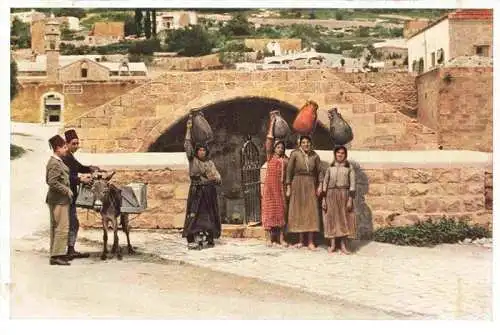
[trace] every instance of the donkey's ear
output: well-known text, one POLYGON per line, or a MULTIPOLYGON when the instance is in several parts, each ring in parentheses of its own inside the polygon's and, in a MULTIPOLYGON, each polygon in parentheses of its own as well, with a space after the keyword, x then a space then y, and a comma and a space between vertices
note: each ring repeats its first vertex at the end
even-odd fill
POLYGON ((112 172, 105 177, 105 180, 109 181, 114 176, 115 172, 114 170, 113 172, 112 172))

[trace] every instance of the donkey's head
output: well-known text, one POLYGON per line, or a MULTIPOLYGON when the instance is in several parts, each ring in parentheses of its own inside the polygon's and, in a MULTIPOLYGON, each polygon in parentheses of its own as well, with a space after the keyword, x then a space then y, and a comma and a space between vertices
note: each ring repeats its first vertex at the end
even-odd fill
POLYGON ((92 191, 94 195, 95 202, 94 203, 94 207, 99 210, 102 206, 110 201, 110 196, 111 188, 110 181, 113 176, 116 172, 113 172, 109 174, 95 173, 93 176, 92 187, 92 191))

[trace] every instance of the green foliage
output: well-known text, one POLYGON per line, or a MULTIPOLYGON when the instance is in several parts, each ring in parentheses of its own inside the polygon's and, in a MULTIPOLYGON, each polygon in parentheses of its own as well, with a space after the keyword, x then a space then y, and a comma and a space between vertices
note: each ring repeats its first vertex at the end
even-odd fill
POLYGON ((65 23, 62 23, 60 28, 61 32, 61 40, 63 41, 67 41, 74 40, 75 38, 74 32, 70 30, 69 27, 68 23, 64 22, 65 23))
POLYGON ((356 36, 361 37, 369 37, 370 30, 369 27, 361 27, 357 30, 356 35, 356 36))
POLYGON ((128 16, 125 21, 124 24, 124 32, 125 36, 136 35, 137 31, 137 27, 136 25, 135 18, 131 16, 128 16))
POLYGON ((444 217, 434 223, 431 219, 408 226, 396 227, 389 227, 377 229, 373 234, 373 241, 402 245, 423 247, 446 243, 456 243, 467 238, 471 239, 486 238, 491 237, 491 232, 485 228, 478 225, 471 225, 466 221, 457 220, 444 217))
POLYGON ((11 102, 14 99, 18 92, 18 86, 17 73, 18 71, 16 62, 12 59, 11 58, 10 65, 10 98, 11 102))
POLYGON ((154 39, 150 39, 148 40, 138 41, 129 46, 128 53, 130 54, 147 55, 151 55, 155 52, 161 51, 162 49, 160 40, 154 39))
POLYGON ((144 30, 143 27, 143 16, 142 9, 135 9, 134 22, 135 20, 136 28, 136 35, 138 36, 142 36, 144 30))
POLYGON ((12 160, 21 157, 26 151, 25 149, 19 146, 12 144, 10 144, 10 159, 12 160))
POLYGON ((256 37, 277 39, 282 37, 282 30, 281 30, 277 27, 270 26, 266 25, 266 26, 259 27, 259 28, 255 30, 255 35, 256 37))
POLYGON ((338 49, 334 48, 331 44, 325 41, 321 40, 316 44, 315 48, 317 52, 322 53, 338 53, 338 49))
POLYGON ((151 12, 150 10, 146 10, 146 14, 144 20, 144 29, 145 37, 148 39, 150 39, 152 34, 151 16, 151 12))
POLYGON ((14 48, 18 48, 22 49, 26 48, 30 48, 31 44, 31 39, 30 24, 24 23, 15 17, 11 25, 11 29, 10 33, 11 39, 11 43, 14 48))
POLYGON ((342 11, 339 10, 335 12, 335 19, 338 20, 342 20, 344 19, 344 15, 342 11))
POLYGON ((252 24, 248 22, 247 17, 242 13, 238 13, 233 16, 231 20, 228 21, 226 25, 221 28, 221 33, 227 36, 248 36, 252 34, 254 29, 252 24))
POLYGON ((212 49, 215 47, 215 42, 212 37, 205 28, 198 26, 191 26, 169 32, 165 42, 167 45, 167 51, 174 52, 178 52, 179 55, 184 56, 200 56, 210 54, 212 49))

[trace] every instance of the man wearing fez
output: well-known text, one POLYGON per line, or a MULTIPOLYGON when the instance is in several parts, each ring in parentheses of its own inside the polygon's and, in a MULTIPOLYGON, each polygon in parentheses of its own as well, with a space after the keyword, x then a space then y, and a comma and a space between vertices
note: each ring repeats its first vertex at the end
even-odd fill
POLYGON ((74 196, 69 209, 69 231, 67 255, 70 259, 77 258, 84 258, 89 257, 89 253, 81 253, 76 251, 74 247, 77 239, 77 235, 79 228, 79 223, 76 210, 76 201, 78 189, 78 185, 81 183, 88 183, 92 180, 90 174, 100 169, 93 166, 84 166, 74 157, 74 153, 79 149, 79 139, 75 130, 71 129, 65 132, 65 136, 68 147, 68 154, 62 159, 69 169, 70 177, 70 186, 74 196))
POLYGON ((69 168, 63 163, 62 158, 67 155, 68 149, 64 140, 61 136, 57 135, 49 139, 49 144, 53 151, 53 155, 50 158, 46 166, 46 182, 49 187, 46 199, 50 213, 50 265, 70 265, 66 253, 69 225, 69 206, 73 199, 74 194, 70 188, 69 173, 69 168))

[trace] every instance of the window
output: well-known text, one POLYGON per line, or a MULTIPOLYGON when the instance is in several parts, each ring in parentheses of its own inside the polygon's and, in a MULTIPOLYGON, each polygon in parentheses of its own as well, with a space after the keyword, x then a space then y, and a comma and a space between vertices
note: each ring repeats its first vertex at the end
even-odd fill
POLYGON ((480 46, 475 46, 475 52, 477 56, 489 57, 489 46, 487 45, 482 45, 480 46))
POLYGON ((422 58, 420 58, 418 64, 418 73, 422 73, 424 70, 424 59, 422 58))
POLYGON ((431 54, 431 65, 433 68, 436 64, 436 54, 437 53, 433 52, 431 54))
POLYGON ((87 62, 82 62, 81 67, 81 78, 87 78, 88 76, 88 66, 87 62))

